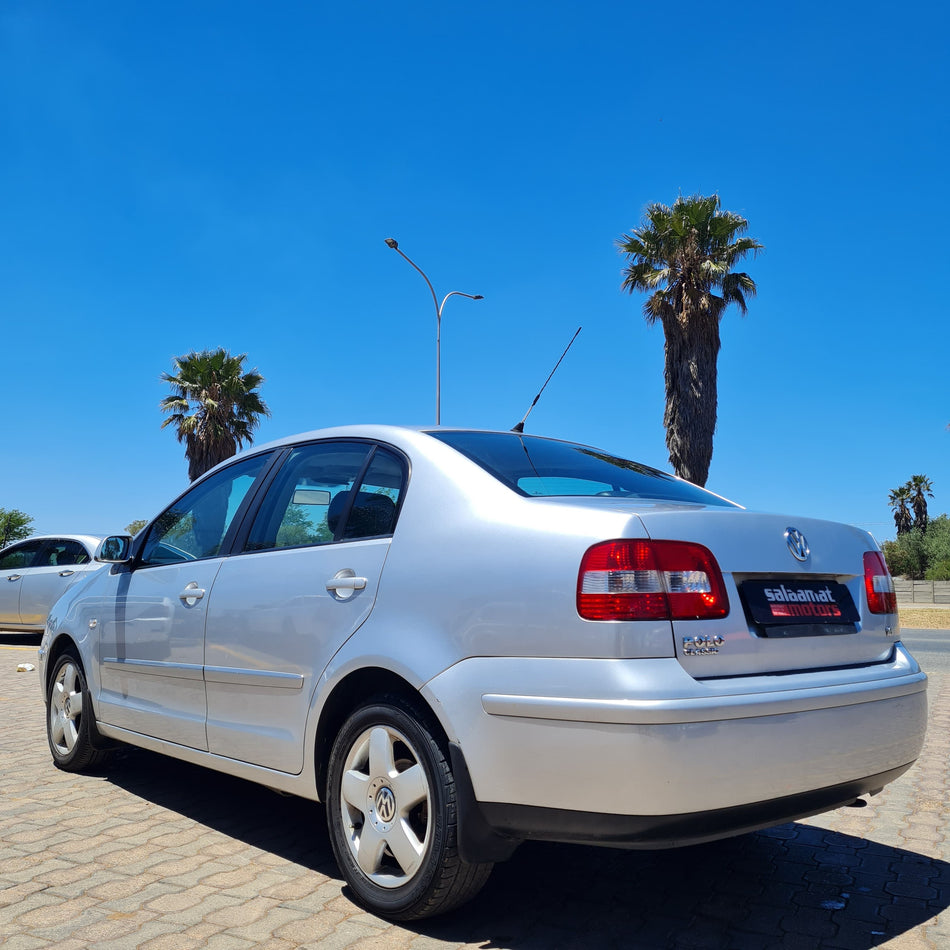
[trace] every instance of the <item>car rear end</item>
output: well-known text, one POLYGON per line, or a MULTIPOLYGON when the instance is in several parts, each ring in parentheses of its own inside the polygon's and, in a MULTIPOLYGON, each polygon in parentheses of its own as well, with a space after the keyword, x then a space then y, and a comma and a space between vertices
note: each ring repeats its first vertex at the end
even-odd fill
POLYGON ((926 722, 926 677, 900 642, 892 582, 869 534, 840 524, 747 512, 742 509, 607 499, 526 501, 548 525, 561 507, 616 516, 616 536, 578 547, 575 557, 575 615, 563 618, 558 643, 571 630, 576 656, 471 656, 432 679, 425 692, 450 715, 483 821, 503 835, 643 847, 676 846, 731 835, 835 808, 881 788, 911 767, 922 746, 926 722), (666 627, 668 650, 657 651, 657 627, 666 627), (611 658, 599 654, 606 639, 616 646, 611 658), (640 632, 649 649, 639 651, 640 632))
MULTIPOLYGON (((676 666, 687 678, 667 694, 668 712, 682 739, 691 738, 686 775, 698 766, 703 776, 700 803, 712 809, 746 806, 774 798, 809 796, 828 789, 827 802, 877 790, 911 765, 920 751, 926 723, 926 678, 900 643, 893 586, 880 552, 866 533, 841 524, 718 508, 701 513, 664 505, 639 515, 650 540, 607 543, 613 558, 642 557, 634 571, 579 572, 578 612, 602 619, 667 614, 671 623, 676 666), (583 593, 586 586, 613 589, 605 599, 583 593)), ((696 796, 674 781, 664 797, 684 811, 697 805, 696 796)))
POLYGON ((676 846, 752 830, 837 807, 879 790, 911 766, 922 747, 926 724, 926 677, 900 642, 893 585, 871 535, 847 525, 752 512, 672 476, 593 448, 516 434, 439 430, 430 434, 474 462, 482 473, 432 453, 467 503, 447 506, 460 513, 451 537, 464 540, 457 553, 430 527, 426 539, 440 551, 438 588, 449 593, 427 603, 444 622, 457 656, 427 680, 422 692, 443 720, 457 758, 470 778, 477 824, 514 838, 574 840, 640 847, 676 846))

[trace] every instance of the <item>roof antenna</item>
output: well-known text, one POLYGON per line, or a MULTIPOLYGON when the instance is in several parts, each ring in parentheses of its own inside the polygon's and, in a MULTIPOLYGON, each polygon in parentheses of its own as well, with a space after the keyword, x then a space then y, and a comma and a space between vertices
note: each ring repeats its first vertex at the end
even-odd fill
POLYGON ((513 426, 511 432, 523 433, 525 423, 530 413, 538 402, 541 395, 581 331, 582 327, 579 326, 573 337, 557 362, 520 422, 513 426))

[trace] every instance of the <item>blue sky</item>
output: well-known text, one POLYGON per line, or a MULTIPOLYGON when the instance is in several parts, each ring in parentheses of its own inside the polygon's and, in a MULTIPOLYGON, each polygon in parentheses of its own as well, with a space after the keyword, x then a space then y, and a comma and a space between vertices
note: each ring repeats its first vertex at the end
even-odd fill
POLYGON ((931 515, 950 509, 946 175, 950 138, 950 17, 944 4, 657 4, 588 2, 374 3, 129 2, 8 0, 0 9, 0 310, 7 398, 0 422, 0 507, 24 509, 42 532, 110 532, 157 513, 188 482, 182 450, 157 409, 174 355, 221 345, 242 354, 267 377, 261 393, 272 410, 256 441, 345 422, 431 424, 435 413, 435 310, 422 278, 383 243, 390 235, 429 274, 440 297, 452 290, 484 294, 485 300, 449 299, 443 318, 442 424, 507 429, 520 419, 578 325, 583 331, 528 421, 528 431, 591 443, 668 470, 663 414, 663 334, 641 317, 642 298, 623 293, 616 239, 638 225, 647 203, 714 191, 767 249, 745 266, 760 288, 745 319, 730 311, 723 321, 718 428, 708 487, 750 507, 845 520, 891 538, 887 491, 919 472, 935 482, 931 515))

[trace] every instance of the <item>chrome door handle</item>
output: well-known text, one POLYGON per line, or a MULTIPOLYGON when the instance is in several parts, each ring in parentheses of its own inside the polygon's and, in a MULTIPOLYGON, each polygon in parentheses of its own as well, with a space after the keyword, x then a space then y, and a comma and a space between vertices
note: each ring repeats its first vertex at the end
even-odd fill
POLYGON ((206 590, 198 587, 196 583, 194 582, 188 584, 185 588, 179 595, 180 600, 187 606, 193 606, 206 595, 206 590))
POLYGON ((327 591, 344 590, 348 590, 352 591, 365 589, 368 582, 367 578, 356 576, 333 577, 325 583, 327 591))
POLYGON ((22 575, 16 574, 7 577, 7 580, 11 582, 18 580, 22 577, 22 575))
POLYGON ((59 572, 59 577, 67 577, 72 575, 76 572, 72 570, 66 570, 59 572))

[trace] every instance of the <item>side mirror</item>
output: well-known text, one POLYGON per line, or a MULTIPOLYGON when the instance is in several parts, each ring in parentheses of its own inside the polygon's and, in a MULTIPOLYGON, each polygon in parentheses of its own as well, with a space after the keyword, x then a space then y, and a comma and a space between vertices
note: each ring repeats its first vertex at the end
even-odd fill
POLYGON ((100 544, 95 553, 95 561, 109 563, 127 563, 130 559, 132 538, 126 534, 106 537, 100 544))

